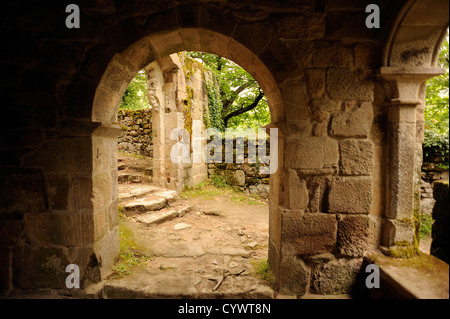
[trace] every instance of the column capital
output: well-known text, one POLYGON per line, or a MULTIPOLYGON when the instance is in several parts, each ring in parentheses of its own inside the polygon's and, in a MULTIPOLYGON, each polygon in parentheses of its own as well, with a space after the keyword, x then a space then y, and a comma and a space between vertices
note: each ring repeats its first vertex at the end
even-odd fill
POLYGON ((435 76, 445 73, 445 69, 436 67, 382 67, 377 70, 376 74, 379 79, 387 84, 385 87, 387 95, 390 101, 387 105, 395 105, 416 106, 424 103, 418 97, 420 88, 425 82, 427 80, 435 76))
POLYGON ((446 72, 446 68, 434 67, 381 67, 375 72, 378 77, 388 81, 410 81, 414 80, 420 82, 425 81, 435 76, 443 74, 446 72))

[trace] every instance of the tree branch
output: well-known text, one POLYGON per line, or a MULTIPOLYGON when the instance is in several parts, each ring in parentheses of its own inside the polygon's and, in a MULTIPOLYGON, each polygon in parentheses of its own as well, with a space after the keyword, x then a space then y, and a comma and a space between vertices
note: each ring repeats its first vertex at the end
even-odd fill
POLYGON ((245 107, 232 112, 224 117, 223 119, 225 128, 227 128, 228 122, 230 118, 234 117, 247 112, 255 108, 263 97, 264 97, 264 93, 260 91, 258 96, 255 98, 254 102, 249 105, 245 107))
POLYGON ((229 108, 234 102, 238 97, 240 93, 253 84, 255 83, 252 81, 248 81, 237 88, 236 90, 232 92, 232 97, 229 99, 223 99, 222 101, 223 109, 226 113, 227 112, 229 108))

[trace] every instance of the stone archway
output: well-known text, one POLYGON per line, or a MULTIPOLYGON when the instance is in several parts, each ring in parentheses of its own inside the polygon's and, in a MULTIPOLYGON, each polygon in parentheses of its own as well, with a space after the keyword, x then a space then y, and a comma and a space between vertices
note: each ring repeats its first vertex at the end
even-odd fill
POLYGON ((193 1, 185 4, 175 1, 100 1, 80 4, 83 13, 82 28, 77 30, 66 29, 63 23, 66 17, 63 5, 44 1, 31 7, 5 4, 7 14, 12 20, 4 37, 16 45, 2 55, 2 65, 9 79, 3 94, 15 115, 24 121, 8 123, 0 143, 2 148, 0 189, 10 196, 1 198, 0 290, 5 293, 12 289, 65 288, 65 265, 76 263, 84 281, 99 281, 111 266, 118 248, 117 193, 113 181, 117 172, 113 155, 119 128, 114 123, 120 98, 136 72, 157 59, 185 49, 217 53, 240 64, 258 80, 267 96, 271 107, 272 126, 280 128, 279 170, 270 177, 270 263, 282 293, 302 295, 309 291, 322 294, 347 292, 368 248, 377 248, 379 236, 386 247, 404 239, 411 243, 411 223, 401 223, 411 219, 414 202, 415 171, 418 167, 425 78, 440 72, 434 68, 439 39, 448 25, 448 0, 379 1, 383 27, 377 31, 365 28, 365 3, 354 1, 193 1), (18 8, 25 17, 16 19, 18 8))
MULTIPOLYGON (((277 122, 283 119, 284 115, 280 94, 277 83, 271 73, 260 59, 246 47, 229 37, 214 32, 201 29, 181 29, 181 30, 144 37, 125 50, 115 55, 109 64, 97 87, 93 105, 92 120, 99 125, 98 132, 93 134, 93 152, 102 156, 93 159, 101 163, 108 158, 114 161, 116 157, 114 132, 118 132, 115 121, 120 99, 131 78, 141 69, 151 65, 150 57, 159 57, 161 71, 169 71, 175 62, 168 55, 181 51, 193 50, 210 52, 233 60, 253 75, 264 91, 270 107, 272 122, 271 127, 277 127, 277 122)), ((94 165, 94 183, 93 187, 94 201, 99 204, 94 207, 94 215, 101 213, 102 207, 109 207, 109 215, 117 202, 117 185, 114 179, 116 174, 111 174, 110 167, 103 167, 99 165, 94 165), (102 176, 103 183, 97 185, 95 176, 102 176), (105 185, 111 186, 110 191, 104 189, 105 185), (105 194, 112 194, 112 196, 105 196, 105 194)), ((101 243, 107 241, 110 248, 111 243, 118 240, 115 235, 116 230, 106 231, 101 243)), ((275 184, 280 181, 271 177, 271 199, 276 198, 278 188, 275 184)), ((97 224, 93 227, 107 229, 105 225, 97 224)), ((278 225, 272 224, 271 228, 275 233, 278 225)), ((104 265, 111 264, 113 260, 106 261, 103 257, 104 265)), ((278 163, 282 163, 282 153, 280 153, 278 163)), ((278 146, 282 141, 281 135, 279 136, 278 146)), ((99 219, 106 222, 108 219, 99 219)))
POLYGON ((378 78, 385 91, 384 107, 388 107, 388 127, 386 184, 387 194, 381 242, 383 246, 393 249, 401 249, 400 245, 404 244, 415 245, 415 218, 420 210, 420 186, 422 159, 422 147, 424 136, 424 115, 426 86, 426 80, 432 77, 445 72, 445 70, 437 67, 440 45, 447 32, 449 21, 448 13, 449 5, 448 1, 436 1, 431 5, 427 1, 420 0, 408 2, 397 17, 386 44, 382 58, 383 65, 378 72, 378 78))

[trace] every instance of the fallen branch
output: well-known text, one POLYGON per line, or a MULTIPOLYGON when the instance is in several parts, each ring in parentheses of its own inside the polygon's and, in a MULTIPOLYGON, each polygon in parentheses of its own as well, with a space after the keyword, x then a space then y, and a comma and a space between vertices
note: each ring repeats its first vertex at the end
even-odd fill
POLYGON ((217 284, 213 289, 213 291, 215 291, 220 287, 223 282, 228 276, 232 276, 236 277, 240 275, 244 272, 245 272, 245 269, 241 270, 240 272, 236 273, 230 273, 222 276, 222 277, 217 284))

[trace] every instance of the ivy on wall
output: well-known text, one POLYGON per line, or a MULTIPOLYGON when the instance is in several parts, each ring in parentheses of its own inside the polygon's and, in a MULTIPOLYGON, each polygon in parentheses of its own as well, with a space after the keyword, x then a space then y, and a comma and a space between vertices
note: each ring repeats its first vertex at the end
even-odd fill
POLYGON ((224 124, 222 118, 222 111, 223 107, 220 90, 219 80, 217 75, 212 72, 210 78, 206 77, 204 82, 206 87, 208 98, 208 104, 209 112, 204 112, 204 122, 207 128, 216 128, 223 132, 224 128, 224 124))

